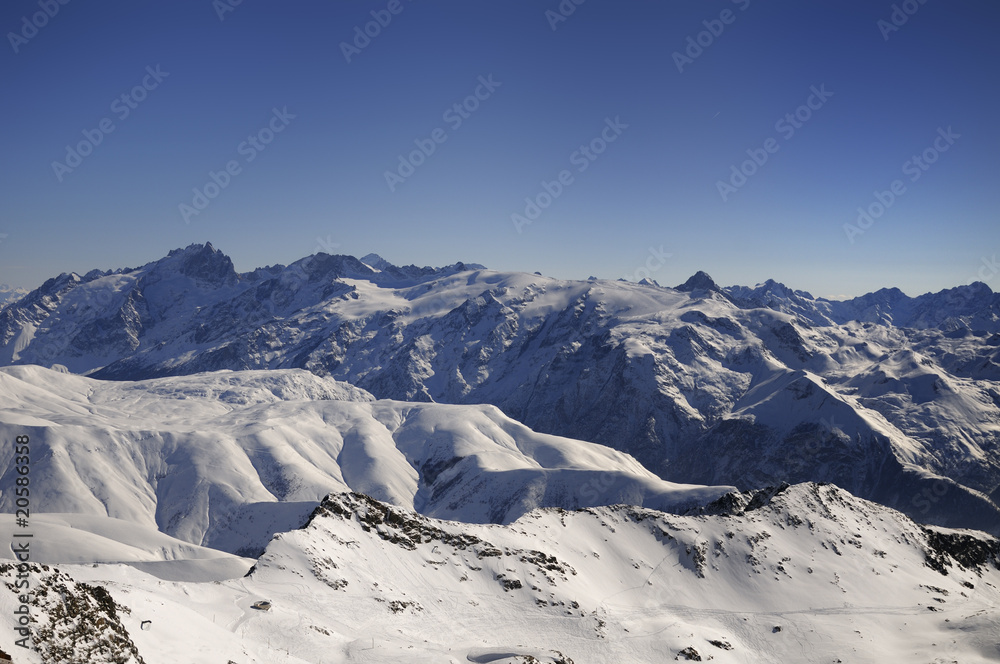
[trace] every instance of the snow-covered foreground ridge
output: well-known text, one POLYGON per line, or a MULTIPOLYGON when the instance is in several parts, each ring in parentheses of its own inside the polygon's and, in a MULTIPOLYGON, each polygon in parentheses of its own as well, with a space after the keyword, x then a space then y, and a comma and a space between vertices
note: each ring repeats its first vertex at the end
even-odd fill
POLYGON ((562 281, 531 274, 490 271, 462 262, 443 268, 396 267, 375 256, 355 257, 318 254, 288 266, 273 266, 239 274, 225 255, 210 245, 193 245, 140 268, 57 277, 0 311, 0 364, 64 365, 77 374, 131 380, 216 370, 301 368, 351 383, 382 399, 460 404, 490 404, 537 431, 600 443, 627 452, 665 480, 747 488, 787 481, 827 481, 900 510, 921 521, 1000 532, 1000 296, 981 283, 912 298, 889 288, 845 302, 831 302, 769 281, 761 286, 720 288, 702 272, 676 288, 600 280, 562 281))
MULTIPOLYGON (((534 432, 502 414, 496 407, 378 401, 363 390, 301 370, 221 372, 134 382, 97 380, 33 366, 0 368, 0 439, 30 436, 32 511, 110 516, 151 527, 184 541, 256 556, 273 533, 296 528, 328 492, 354 490, 428 515, 468 522, 510 522, 533 508, 546 506, 575 507, 627 503, 674 511, 713 500, 731 488, 671 484, 655 476, 626 454, 598 445, 534 432)), ((16 511, 14 446, 0 449, 0 513, 16 511)))
MULTIPOLYGON (((730 494, 690 516, 678 516, 632 506, 532 510, 510 525, 477 525, 434 519, 354 493, 334 493, 324 499, 303 528, 275 536, 247 576, 213 583, 165 582, 124 565, 66 566, 59 572, 32 567, 31 582, 42 590, 34 614, 51 639, 38 644, 42 653, 52 653, 54 643, 75 657, 22 660, 202 664, 231 661, 239 664, 345 662, 426 664, 480 662, 501 664, 615 662, 713 661, 723 663, 832 662, 980 663, 1000 659, 1000 542, 984 534, 923 527, 894 511, 857 498, 831 485, 804 484, 748 494, 730 494), (58 613, 58 587, 76 611, 58 613), (259 601, 270 602, 267 610, 251 608, 259 601), (104 653, 95 644, 113 642, 104 653)), ((0 587, 0 648, 10 652, 12 593, 0 587)), ((0 576, 9 583, 13 567, 0 565, 0 576)))

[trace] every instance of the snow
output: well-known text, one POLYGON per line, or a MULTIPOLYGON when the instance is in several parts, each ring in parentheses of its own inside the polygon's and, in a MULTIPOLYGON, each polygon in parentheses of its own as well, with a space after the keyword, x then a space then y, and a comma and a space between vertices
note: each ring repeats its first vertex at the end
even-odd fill
POLYGON ((306 528, 275 536, 249 576, 206 582, 164 581, 127 565, 63 566, 76 580, 105 584, 116 600, 132 610, 122 619, 147 663, 236 661, 245 664, 272 662, 526 662, 528 654, 543 662, 627 661, 637 663, 671 661, 688 647, 717 662, 989 662, 1000 657, 999 568, 991 561, 974 570, 951 563, 946 576, 925 564, 926 531, 898 513, 856 498, 832 486, 805 484, 788 488, 755 509, 724 516, 678 516, 626 506, 534 511, 506 526, 434 520, 354 494, 332 494, 306 528), (261 599, 273 603, 268 612, 250 608, 261 599), (141 620, 152 620, 149 630, 139 630, 141 620))
MULTIPOLYGON (((158 570, 171 577, 178 575, 189 581, 224 579, 242 576, 252 565, 254 560, 242 558, 220 551, 190 544, 165 535, 154 528, 110 517, 82 514, 35 513, 30 519, 32 539, 31 560, 36 563, 59 564, 128 564, 157 576, 158 570), (163 565, 167 560, 172 564, 163 565)), ((18 532, 13 514, 0 514, 0 531, 7 541, 12 541, 12 533, 18 532)))
MULTIPOLYGON (((535 432, 503 415, 496 407, 377 401, 362 390, 300 370, 223 372, 131 382, 107 382, 35 367, 0 368, 0 431, 9 437, 27 432, 31 437, 34 511, 110 516, 156 529, 184 541, 234 552, 256 553, 275 532, 298 527, 314 504, 332 490, 354 490, 431 515, 470 522, 508 522, 537 507, 555 505, 572 508, 626 501, 663 509, 681 508, 713 499, 733 487, 698 487, 662 481, 627 455, 601 446, 535 432)), ((13 512, 15 474, 0 476, 0 508, 13 512)), ((0 463, 9 463, 11 450, 0 451, 0 463)))
MULTIPOLYGON (((838 303, 775 283, 720 289, 702 273, 678 289, 600 280, 566 281, 463 264, 440 268, 396 267, 374 254, 362 258, 323 255, 242 275, 212 245, 193 245, 133 271, 61 275, 0 312, 0 435, 31 435, 33 562, 57 564, 79 581, 107 586, 122 607, 115 616, 97 590, 40 567, 30 571, 35 583, 62 591, 42 594, 37 610, 55 619, 62 605, 91 607, 92 635, 66 623, 58 644, 93 662, 87 644, 127 630, 146 662, 503 662, 670 661, 694 650, 716 662, 976 662, 1000 660, 997 541, 979 532, 931 529, 831 485, 804 483, 776 492, 723 496, 733 489, 820 479, 938 524, 1000 531, 1000 299, 982 283, 912 298, 892 288, 838 303), (261 599, 274 602, 269 612, 251 608, 261 599)), ((13 449, 0 447, 0 535, 15 530, 13 449)), ((12 594, 0 592, 0 648, 12 652, 12 594)))
POLYGON ((0 309, 9 304, 15 303, 29 293, 28 289, 17 287, 13 287, 6 284, 0 284, 0 309))
POLYGON ((1000 494, 1000 363, 995 356, 1000 335, 1000 297, 982 283, 912 298, 893 288, 837 303, 768 280, 754 288, 719 288, 703 273, 676 289, 606 280, 568 281, 459 264, 443 268, 397 267, 372 254, 365 260, 321 254, 289 264, 237 275, 228 257, 209 245, 193 245, 133 271, 61 276, 0 313, 0 363, 62 365, 74 372, 108 378, 143 378, 218 370, 301 368, 353 384, 382 399, 460 404, 492 404, 537 431, 599 443, 627 452, 665 480, 747 488, 774 481, 836 481, 861 496, 889 500, 892 506, 944 525, 974 526, 1000 533, 1000 507, 979 496, 1000 494), (910 492, 897 489, 912 480, 911 467, 928 471, 939 481, 957 484, 966 501, 925 513, 913 510, 910 492), (830 447, 830 456, 858 453, 855 462, 883 473, 877 480, 833 464, 812 464, 804 475, 795 461, 813 447, 830 447), (805 408, 794 389, 771 391, 770 380, 798 382, 803 374, 814 377, 818 392, 805 408), (732 452, 730 463, 715 463, 722 448, 732 452), (846 437, 878 443, 847 447, 846 437), (835 440, 824 433, 838 427, 845 436, 835 440))

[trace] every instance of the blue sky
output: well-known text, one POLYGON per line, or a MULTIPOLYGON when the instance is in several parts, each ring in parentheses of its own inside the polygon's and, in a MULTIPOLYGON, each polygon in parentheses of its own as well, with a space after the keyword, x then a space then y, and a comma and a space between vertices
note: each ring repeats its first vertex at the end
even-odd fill
POLYGON ((0 282, 32 287, 61 272, 140 265, 188 243, 209 241, 232 257, 238 270, 295 260, 318 250, 359 255, 374 251, 394 262, 439 265, 460 260, 566 278, 648 276, 674 286, 701 268, 722 284, 751 285, 772 278, 822 296, 855 295, 890 285, 916 295, 981 279, 1000 291, 994 254, 1000 253, 997 116, 1000 6, 994 2, 761 1, 514 1, 285 2, 206 0, 101 2, 9 0, 0 8, 3 159, 0 163, 0 282))

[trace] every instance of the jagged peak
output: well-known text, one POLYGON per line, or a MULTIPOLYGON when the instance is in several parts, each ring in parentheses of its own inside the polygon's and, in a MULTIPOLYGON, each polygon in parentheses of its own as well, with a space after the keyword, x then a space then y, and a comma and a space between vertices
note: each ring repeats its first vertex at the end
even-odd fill
POLYGON ((186 246, 187 247, 173 249, 169 251, 166 257, 168 258, 183 254, 191 254, 206 253, 213 254, 222 252, 214 247, 211 242, 205 242, 204 244, 198 243, 193 243, 186 246))
POLYGON ((896 287, 885 287, 854 299, 858 299, 866 297, 876 296, 879 298, 891 300, 893 301, 903 299, 908 297, 903 291, 896 287))
POLYGON ((754 289, 755 291, 770 292, 775 292, 781 294, 787 293, 791 290, 784 284, 769 277, 763 284, 757 284, 754 289))
POLYGON ((797 290, 790 288, 783 283, 770 278, 763 283, 759 283, 752 287, 742 286, 729 286, 724 291, 742 300, 751 300, 759 302, 765 297, 767 302, 775 299, 782 300, 795 300, 799 298, 815 300, 811 293, 801 290, 797 290))
POLYGON ((976 281, 967 285, 959 288, 971 289, 975 293, 982 292, 986 294, 993 294, 994 292, 989 286, 989 285, 982 281, 976 281))
MULTIPOLYGON (((713 501, 701 506, 688 510, 683 514, 695 516, 716 515, 738 516, 754 510, 760 509, 770 504, 771 499, 789 489, 790 485, 786 481, 774 486, 770 486, 760 489, 738 492, 730 492, 713 501)), ((804 486, 811 486, 813 483, 808 483, 804 486)))
POLYGON ((990 287, 985 283, 981 281, 977 281, 966 285, 960 285, 952 288, 944 289, 939 292, 927 295, 949 296, 947 295, 970 296, 975 297, 992 295, 994 293, 990 287))
POLYGON ((676 287, 675 290, 686 292, 691 292, 695 290, 706 290, 720 292, 721 290, 711 277, 705 271, 698 271, 682 284, 676 287))
POLYGON ((381 271, 393 266, 391 263, 376 253, 372 252, 360 258, 361 262, 376 270, 381 271))
POLYGON ((193 243, 182 249, 178 248, 170 251, 165 258, 152 262, 149 266, 152 270, 163 269, 176 269, 185 276, 201 281, 216 285, 229 284, 235 283, 239 278, 231 259, 225 254, 213 246, 210 241, 203 244, 193 243))

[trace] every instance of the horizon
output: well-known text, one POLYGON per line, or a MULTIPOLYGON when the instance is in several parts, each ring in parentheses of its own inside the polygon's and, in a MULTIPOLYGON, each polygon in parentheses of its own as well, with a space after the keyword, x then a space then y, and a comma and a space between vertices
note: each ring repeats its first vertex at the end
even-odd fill
MULTIPOLYGON (((859 295, 838 297, 817 294, 772 277, 756 283, 743 283, 721 284, 705 270, 695 270, 688 278, 705 273, 720 289, 737 288, 759 288, 771 282, 784 287, 797 294, 804 292, 816 300, 844 301, 885 290, 898 290, 909 299, 981 283, 991 292, 996 292, 984 281, 978 281, 967 284, 958 284, 933 291, 912 293, 893 285, 882 285, 859 295)), ((481 264, 476 261, 469 261, 458 259, 437 265, 423 264, 389 259, 377 252, 363 252, 359 255, 322 252, 331 255, 349 256, 363 262, 363 258, 373 254, 379 258, 397 267, 414 266, 420 268, 443 268, 460 263, 464 265, 477 264, 488 272, 507 273, 537 274, 543 277, 563 281, 592 281, 591 276, 598 281, 629 281, 621 278, 607 278, 593 275, 583 278, 567 278, 550 275, 540 271, 528 272, 481 264)), ((81 277, 95 270, 104 273, 129 272, 141 269, 167 258, 169 254, 191 248, 208 246, 232 260, 228 253, 210 241, 192 243, 184 247, 176 247, 165 252, 159 258, 134 265, 122 265, 111 267, 95 267, 80 271, 76 270, 66 271, 52 275, 37 285, 30 287, 12 285, 5 282, 0 282, 0 288, 23 289, 29 293, 42 286, 45 281, 65 275, 74 274, 81 277)), ((271 263, 242 268, 233 260, 233 266, 236 273, 242 276, 267 267, 286 267, 317 254, 315 253, 300 257, 288 263, 271 263)), ((686 278, 672 285, 661 283, 650 277, 654 285, 661 288, 675 289, 687 282, 686 278)))
POLYGON ((287 264, 318 251, 360 256, 373 251, 397 264, 443 265, 461 259, 508 271, 536 272, 561 279, 648 279, 678 285, 700 269, 720 284, 761 284, 770 279, 826 299, 847 299, 892 286, 919 295, 980 281, 996 291, 1000 272, 996 151, 1000 130, 992 113, 1000 94, 989 82, 1000 61, 1000 44, 994 38, 1000 5, 971 2, 760 3, 755 0, 600 5, 579 0, 492 3, 304 2, 281 6, 185 0, 163 6, 112 0, 97 7, 44 0, 16 0, 0 8, 5 45, 0 71, 13 94, 5 96, 7 158, 0 167, 7 190, 0 218, 0 283, 31 289, 57 274, 144 264, 211 236, 243 272, 268 264, 287 264))

